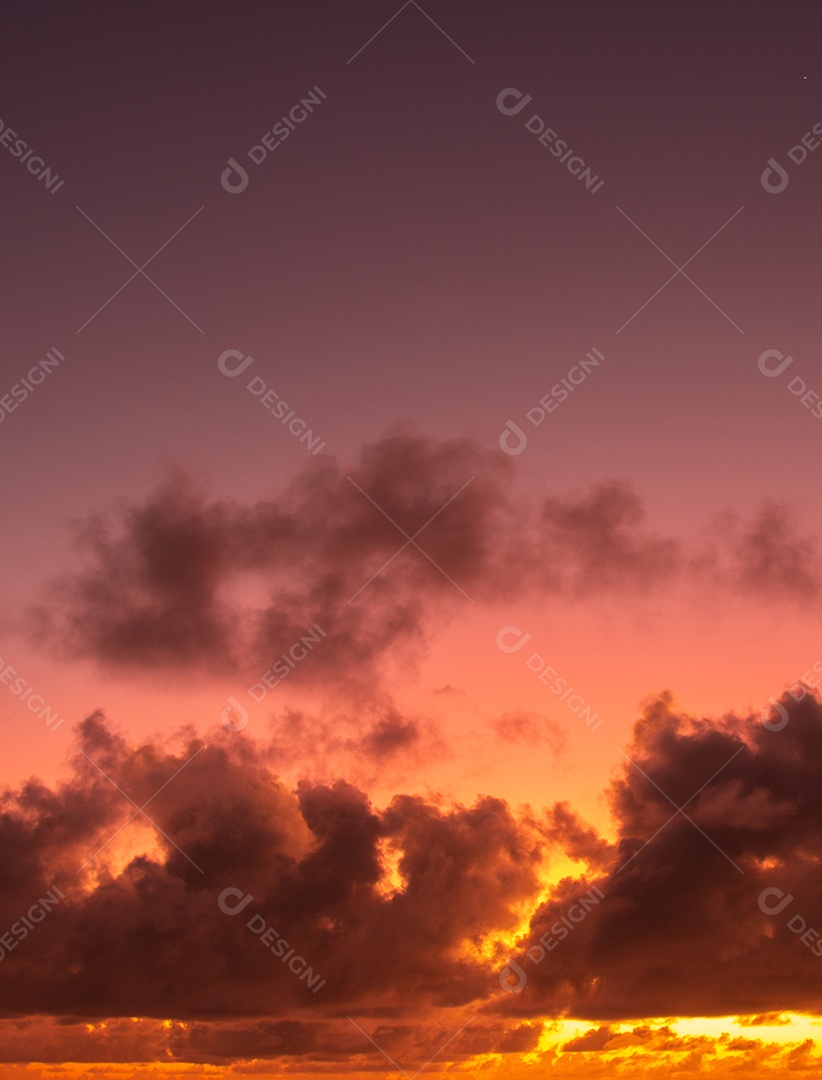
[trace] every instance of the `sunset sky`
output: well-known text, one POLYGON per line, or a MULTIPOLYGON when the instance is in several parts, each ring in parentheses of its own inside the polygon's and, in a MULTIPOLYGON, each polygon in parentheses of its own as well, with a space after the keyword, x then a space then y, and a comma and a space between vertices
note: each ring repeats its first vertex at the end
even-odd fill
POLYGON ((776 1077, 822 1074, 822 509, 818 465, 821 445, 822 11, 818 3, 423 1, 57 4, 7 4, 0 41, 0 157, 5 272, 0 414, 2 481, 0 924, 0 1078, 405 1077, 444 1072, 467 1077, 776 1077))

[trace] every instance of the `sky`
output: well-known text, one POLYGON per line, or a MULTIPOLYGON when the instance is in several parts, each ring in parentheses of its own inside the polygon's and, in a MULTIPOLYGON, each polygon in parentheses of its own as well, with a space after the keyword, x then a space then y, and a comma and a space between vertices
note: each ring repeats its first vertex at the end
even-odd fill
POLYGON ((1 529, 0 634, 0 1078, 405 1077, 441 1072, 475 1077, 783 1077, 822 1071, 822 805, 822 521, 816 465, 822 433, 819 278, 822 129, 818 4, 363 0, 355 5, 291 2, 7 5, 0 41, 4 334, 0 361, 1 529))

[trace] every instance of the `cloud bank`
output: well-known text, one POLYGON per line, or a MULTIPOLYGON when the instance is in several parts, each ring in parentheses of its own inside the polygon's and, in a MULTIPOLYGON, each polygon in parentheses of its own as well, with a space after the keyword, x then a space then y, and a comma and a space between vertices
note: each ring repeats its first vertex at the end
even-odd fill
POLYGON ((174 1017, 181 1044, 211 1060, 259 1055, 263 1039, 273 1054, 354 1053, 345 1014, 371 1019, 400 1032, 412 1017, 474 1014, 495 1046, 531 1045, 543 1017, 585 1017, 606 1026, 590 1039, 607 1039, 607 1025, 625 1018, 819 1011, 821 959, 807 928, 822 928, 819 821, 822 805, 822 706, 809 692, 799 702, 786 695, 783 727, 752 716, 697 720, 677 714, 665 696, 648 703, 609 795, 616 838, 601 837, 564 803, 516 812, 489 795, 470 806, 442 805, 419 796, 398 795, 383 810, 345 781, 284 787, 262 748, 240 735, 220 733, 211 744, 181 735, 177 745, 129 745, 96 713, 79 727, 71 777, 52 789, 35 780, 4 794, 0 826, 0 921, 8 928, 55 884, 66 896, 0 963, 5 1017, 53 1016, 70 1025, 82 1018, 174 1017), (325 980, 317 994, 263 942, 258 915, 325 980), (545 890, 544 871, 557 851, 577 860, 581 870, 545 890), (561 937, 556 926, 593 886, 605 897, 561 937), (144 806, 155 847, 129 855, 135 808, 144 806), (509 957, 527 972, 527 985, 516 995, 502 989, 498 974, 509 957), (228 915, 218 900, 227 888, 248 901, 242 913, 228 915), (540 963, 527 954, 542 939, 557 940, 540 963))

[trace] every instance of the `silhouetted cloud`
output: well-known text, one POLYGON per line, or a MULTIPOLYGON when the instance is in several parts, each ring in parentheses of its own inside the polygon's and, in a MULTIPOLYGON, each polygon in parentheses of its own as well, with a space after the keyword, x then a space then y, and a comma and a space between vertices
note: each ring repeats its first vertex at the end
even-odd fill
POLYGON ((818 973, 822 948, 822 883, 817 866, 822 855, 818 825, 822 808, 822 706, 809 692, 800 702, 788 694, 783 700, 785 723, 771 710, 761 717, 693 721, 674 712, 668 695, 651 702, 636 725, 629 757, 610 793, 619 832, 606 869, 597 840, 574 829, 576 854, 589 857, 591 874, 563 879, 536 913, 516 958, 528 975, 527 989, 504 1004, 515 1012, 571 1015, 599 1019, 670 1015, 766 1014, 783 1010, 816 1012, 822 1003, 818 973), (790 896, 783 913, 771 914, 758 902, 764 889, 775 890, 762 903, 772 908, 780 897, 790 896), (529 958, 523 949, 537 945, 544 936, 545 957, 529 958), (595 886, 604 897, 599 903, 578 904, 595 886))
POLYGON ((0 875, 0 923, 8 927, 55 883, 67 896, 0 965, 7 1014, 167 1017, 287 1016, 291 1011, 433 1003, 457 1005, 474 999, 490 977, 484 962, 463 948, 497 929, 516 925, 518 903, 538 889, 541 836, 535 823, 515 818, 502 800, 484 797, 473 806, 441 808, 416 796, 397 796, 383 812, 373 808, 365 794, 342 780, 330 785, 302 782, 294 793, 283 787, 252 743, 237 736, 211 746, 190 738, 176 751, 147 743, 132 749, 96 713, 81 724, 71 777, 53 791, 35 781, 4 795, 0 826, 4 857, 0 875), (246 924, 256 914, 294 946, 324 980, 320 999, 278 961, 246 924), (159 851, 122 858, 135 807, 143 807, 158 828, 159 851), (243 917, 230 917, 217 905, 221 892, 230 886, 254 897, 243 917), (384 842, 399 852, 400 891, 385 891, 384 842))
MULTIPOLYGON (((177 1026, 148 1028, 147 1045, 172 1046, 187 1060, 222 1061, 283 1056, 344 1060, 368 1050, 343 1016, 357 1015, 423 1062, 429 1037, 420 1035, 419 1016, 479 1017, 455 1055, 535 1047, 541 1018, 566 1015, 592 1019, 598 1026, 565 1047, 584 1053, 647 1041, 660 1051, 683 1042, 661 1029, 616 1029, 621 1018, 738 1013, 762 1024, 779 1011, 816 1011, 820 1004, 818 938, 807 935, 822 909, 819 821, 822 810, 822 706, 812 695, 784 697, 782 713, 708 720, 680 716, 665 695, 648 703, 610 794, 617 839, 603 839, 564 802, 514 815, 503 801, 486 795, 471 806, 443 805, 422 796, 398 795, 382 810, 352 784, 303 782, 289 791, 273 772, 269 749, 221 728, 208 744, 183 730, 165 744, 129 745, 98 712, 80 724, 69 778, 52 788, 35 780, 4 793, 0 813, 0 923, 10 928, 53 887, 64 896, 1 960, 0 981, 5 1018, 55 1017, 70 1028, 78 1060, 105 1059, 96 1019, 117 1020, 108 1035, 119 1054, 129 1044, 129 1017, 172 1018, 177 1026), (323 979, 319 993, 288 969, 259 936, 270 927, 323 979), (524 909, 534 912, 513 956, 527 973, 527 985, 517 995, 500 988, 499 975, 524 909), (541 874, 557 851, 579 861, 580 875, 563 877, 540 904, 541 874), (579 897, 596 888, 603 898, 580 915, 579 897), (542 937, 549 963, 528 955, 542 937)), ((413 727, 394 714, 373 737, 401 747, 413 741, 413 727)), ((0 1025, 0 1048, 18 1046, 17 1035, 0 1025)))
POLYGON ((642 500, 625 481, 608 481, 578 495, 551 495, 536 504, 513 489, 511 458, 463 439, 441 442, 398 431, 363 449, 357 466, 347 471, 330 460, 313 462, 279 497, 249 505, 206 499, 182 473, 171 477, 140 505, 126 507, 113 520, 94 516, 80 534, 88 565, 55 584, 37 610, 37 630, 70 655, 90 657, 109 667, 246 673, 256 679, 315 625, 321 628, 322 665, 301 664, 293 678, 374 682, 387 656, 402 648, 404 665, 413 664, 431 633, 465 604, 550 596, 628 599, 665 586, 805 602, 820 594, 820 563, 816 538, 802 535, 787 508, 768 502, 748 524, 730 515, 716 522, 708 540, 688 542, 649 531, 642 500))

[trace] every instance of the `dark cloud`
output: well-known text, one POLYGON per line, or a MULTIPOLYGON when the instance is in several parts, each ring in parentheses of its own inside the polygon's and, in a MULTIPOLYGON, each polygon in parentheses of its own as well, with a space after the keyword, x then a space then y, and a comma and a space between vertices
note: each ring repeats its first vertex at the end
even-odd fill
MULTIPOLYGON (((243 670, 258 676, 316 624, 322 629, 322 679, 370 677, 375 660, 401 643, 407 663, 423 639, 425 618, 444 604, 450 611, 453 601, 470 602, 459 592, 485 579, 506 502, 503 479, 510 465, 502 456, 483 453, 464 440, 435 444, 419 437, 393 435, 364 450, 357 466, 348 472, 327 461, 313 463, 278 499, 244 507, 232 502, 207 502, 181 474, 170 479, 138 507, 127 507, 113 524, 96 518, 82 530, 81 545, 90 555, 89 569, 62 581, 38 615, 40 631, 57 639, 70 653, 92 656, 112 667, 199 667, 213 672, 243 670), (427 525, 416 542, 425 554, 406 539, 427 525), (261 601, 249 600, 251 590, 261 601)), ((311 678, 311 664, 299 672, 311 678)))
POLYGON ((363 738, 363 747, 368 754, 379 761, 413 745, 420 739, 419 727, 415 722, 404 719, 395 712, 378 721, 363 738))
POLYGON ((635 727, 633 745, 609 796, 619 831, 606 867, 603 848, 592 835, 569 824, 564 835, 575 839, 575 852, 589 858, 590 873, 561 881, 535 915, 516 958, 528 975, 527 988, 504 1004, 516 1013, 564 1013, 599 1020, 647 1016, 767 1014, 782 1010, 818 1012, 822 1002, 822 944, 822 883, 819 823, 822 804, 822 705, 809 693, 798 703, 789 693, 783 700, 786 721, 779 731, 775 712, 760 717, 695 720, 676 714, 667 695, 649 704, 635 727), (773 889, 770 898, 790 896, 784 911, 771 915, 758 902, 764 889, 773 889), (523 949, 537 945, 544 936, 545 955, 528 958, 523 949), (599 903, 579 904, 594 886, 604 897, 599 903))
POLYGON ((565 800, 553 805, 546 815, 548 834, 554 837, 568 856, 591 867, 600 868, 607 867, 612 857, 611 845, 601 837, 575 813, 565 800))
POLYGON ((594 1029, 591 1029, 583 1035, 569 1041, 562 1046, 563 1052, 586 1051, 599 1051, 605 1049, 615 1033, 611 1027, 604 1025, 594 1029))
POLYGON ((0 871, 0 926, 10 927, 55 883, 66 897, 1 960, 0 976, 5 1015, 202 1018, 315 1016, 349 1010, 461 1007, 485 993, 491 972, 474 946, 495 931, 516 926, 519 904, 536 894, 543 839, 536 823, 513 816, 503 801, 484 797, 473 806, 441 808, 419 797, 399 796, 379 812, 361 791, 342 780, 330 785, 302 782, 294 792, 284 788, 251 743, 236 735, 208 745, 182 735, 176 750, 147 743, 132 749, 96 714, 80 725, 71 778, 52 790, 34 782, 4 794, 0 824, 4 857, 0 871), (264 927, 273 927, 325 981, 315 994, 260 939, 264 927), (158 830, 156 851, 129 855, 137 822, 127 821, 143 805, 158 830), (242 915, 225 914, 217 900, 226 887, 252 897, 242 915), (386 843, 397 853, 402 888, 387 889, 386 843), (258 932, 246 925, 256 915, 258 932))
POLYGON ((444 1063, 462 1062, 477 1054, 521 1054, 535 1050, 541 1029, 540 1023, 501 1023, 457 1013, 447 1013, 416 1024, 371 1017, 356 1025, 345 1016, 329 1019, 248 1019, 164 1022, 150 1018, 110 1018, 105 1021, 70 1019, 67 1023, 41 1018, 0 1022, 0 1062, 29 1062, 36 1045, 38 1062, 162 1062, 186 1067, 188 1075, 201 1075, 190 1066, 200 1064, 235 1066, 236 1074, 335 1073, 350 1071, 385 1074, 392 1065, 369 1039, 374 1039, 412 1077, 417 1070, 438 1071, 444 1063))
MULTIPOLYGON (((172 1027, 151 1028, 147 1045, 172 1046, 181 1060, 225 1061, 286 1056, 346 1062, 373 1051, 346 1015, 422 1064, 451 1019, 442 1041, 472 1015, 478 1016, 452 1054, 522 1051, 536 1045, 541 1018, 569 1015, 594 1021, 593 1030, 565 1047, 582 1053, 649 1041, 658 1050, 677 1050, 679 1037, 660 1028, 616 1032, 615 1020, 644 1017, 741 1014, 756 1026, 782 1011, 818 1011, 820 959, 806 928, 822 929, 819 822, 822 811, 822 705, 809 694, 784 697, 785 724, 728 716, 712 721, 679 715, 667 695, 648 702, 609 794, 617 829, 614 842, 600 837, 564 803, 514 815, 504 802, 486 795, 471 806, 439 805, 435 799, 399 794, 382 810, 351 783, 304 781, 291 791, 276 777, 267 748, 221 730, 207 743, 183 731, 166 743, 131 746, 97 713, 80 725, 69 778, 52 789, 35 780, 4 793, 0 810, 0 925, 10 929, 56 886, 65 896, 0 961, 0 998, 7 1021, 50 1016, 69 1026, 77 1060, 99 1059, 107 1037, 128 1046, 130 1016, 174 1020, 172 1027), (521 994, 505 993, 497 978, 524 910, 534 913, 513 957, 529 976, 521 994), (316 994, 260 937, 269 927, 323 979, 316 994), (559 851, 585 869, 554 884, 542 904, 540 875, 559 851), (788 899, 782 911, 763 910, 759 899, 765 889, 788 899), (249 897, 241 914, 226 913, 217 901, 228 888, 231 905, 249 897), (539 963, 526 953, 542 936, 548 950, 539 963), (597 889, 602 898, 581 912, 580 897, 597 889)), ((406 739, 402 717, 387 717, 388 742, 406 739)), ((0 1044, 12 1057, 19 1040, 2 1027, 0 1044)))
POLYGON ((646 531, 644 506, 641 499, 626 482, 612 481, 595 485, 589 493, 573 498, 548 497, 544 500, 538 520, 540 540, 534 555, 535 573, 548 588, 559 590, 570 588, 576 593, 584 595, 658 586, 672 580, 682 567, 683 555, 680 543, 674 539, 655 536, 646 531))
POLYGON ((778 1012, 760 1014, 755 1016, 741 1017, 737 1017, 737 1023, 741 1026, 747 1026, 752 1027, 770 1025, 784 1026, 790 1023, 790 1019, 778 1012))
POLYGON ((625 481, 608 481, 576 495, 551 495, 536 504, 514 490, 510 456, 482 450, 467 439, 438 442, 398 430, 362 450, 358 463, 347 471, 330 459, 314 462, 280 496, 250 505, 206 499, 181 473, 172 477, 139 504, 87 522, 80 534, 88 565, 54 585, 36 613, 37 632, 73 656, 86 656, 112 668, 189 669, 212 673, 241 672, 254 680, 277 665, 294 679, 371 683, 387 661, 412 666, 431 632, 465 605, 528 597, 634 597, 665 585, 796 600, 820 595, 820 562, 816 539, 802 535, 785 506, 768 502, 750 523, 730 516, 717 522, 708 539, 687 543, 649 530, 642 501, 625 481), (316 625, 318 657, 296 665, 282 657, 316 625))
POLYGON ((701 562, 704 570, 711 576, 726 581, 739 592, 771 598, 790 598, 806 600, 818 597, 822 588, 821 561, 818 540, 815 536, 803 535, 793 510, 783 502, 768 499, 750 521, 743 521, 738 515, 726 514, 716 521, 716 532, 723 540, 709 545, 701 562))

